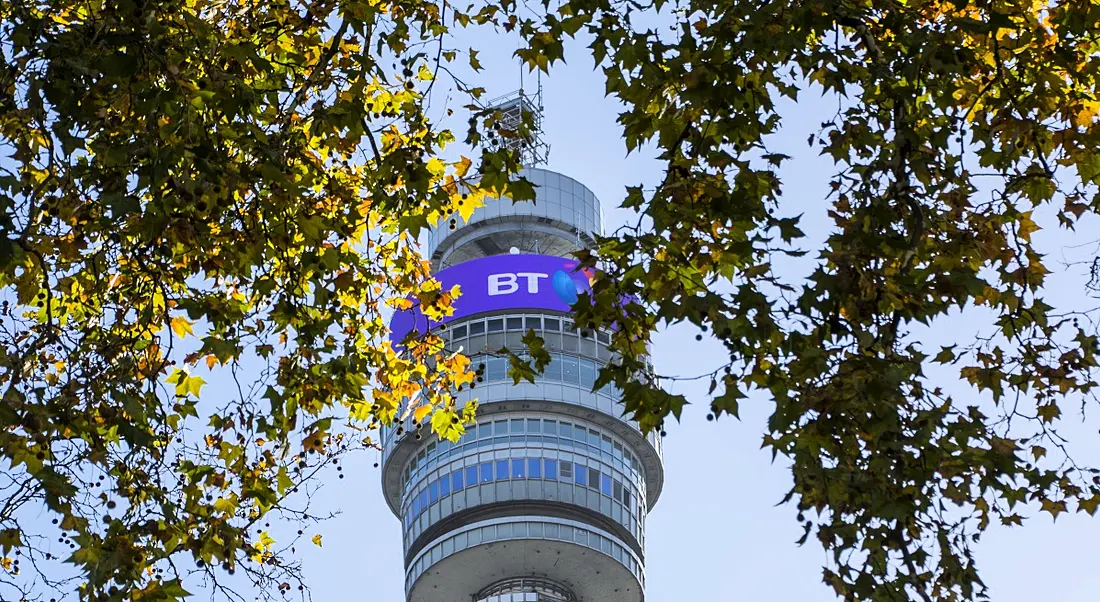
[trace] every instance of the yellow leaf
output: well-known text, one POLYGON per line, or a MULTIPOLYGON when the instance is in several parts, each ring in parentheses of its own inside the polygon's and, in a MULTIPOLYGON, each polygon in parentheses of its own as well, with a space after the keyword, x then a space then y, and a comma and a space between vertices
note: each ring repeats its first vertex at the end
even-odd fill
POLYGON ((206 356, 206 364, 209 369, 213 369, 215 365, 218 361, 215 355, 211 354, 206 356))
POLYGON ((1085 127, 1091 124, 1093 120, 1100 111, 1100 101, 1085 101, 1082 105, 1075 117, 1075 124, 1080 127, 1085 127))
POLYGON ((272 539, 266 530, 260 533, 259 539, 256 543, 256 547, 261 551, 267 551, 275 541, 273 538, 272 539))
POLYGON ((419 80, 424 81, 430 81, 434 79, 434 75, 430 69, 428 68, 426 64, 421 64, 417 76, 419 80))
POLYGON ((455 172, 455 177, 462 178, 467 174, 472 165, 472 160, 464 156, 462 156, 458 162, 454 164, 455 172))
POLYGON ((437 158, 433 158, 428 162, 427 167, 428 171, 434 176, 441 176, 445 171, 445 164, 441 159, 437 158))
POLYGON ((194 334, 192 327, 192 323, 185 318, 181 317, 173 317, 170 321, 171 329, 178 337, 183 338, 189 334, 194 334))
POLYGON ((317 534, 312 537, 311 541, 316 545, 319 547, 322 547, 322 535, 318 534, 317 534))
POLYGON ((414 412, 414 418, 417 423, 422 422, 423 418, 431 411, 431 406, 426 404, 417 407, 414 412))
POLYGON ((484 206, 484 193, 479 191, 475 191, 465 195, 468 197, 462 200, 462 204, 458 206, 458 212, 464 221, 468 221, 476 209, 484 206))

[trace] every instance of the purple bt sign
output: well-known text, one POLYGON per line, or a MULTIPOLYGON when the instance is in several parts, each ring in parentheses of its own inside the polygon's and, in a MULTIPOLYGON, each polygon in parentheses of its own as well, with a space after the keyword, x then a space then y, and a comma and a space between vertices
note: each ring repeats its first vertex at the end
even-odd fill
POLYGON ((440 322, 431 322, 417 308, 395 313, 390 324, 392 341, 400 341, 413 330, 423 333, 435 326, 478 313, 511 309, 540 309, 568 312, 581 293, 591 290, 593 272, 587 269, 579 271, 577 260, 553 256, 521 254, 517 255, 497 255, 469 261, 440 271, 434 275, 445 291, 458 284, 462 294, 454 303, 454 313, 440 322))

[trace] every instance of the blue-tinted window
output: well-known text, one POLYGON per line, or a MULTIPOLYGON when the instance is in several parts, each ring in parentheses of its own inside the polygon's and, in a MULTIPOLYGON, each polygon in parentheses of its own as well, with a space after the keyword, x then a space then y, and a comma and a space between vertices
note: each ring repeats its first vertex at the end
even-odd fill
POLYGON ((477 484, 478 480, 478 466, 470 466, 465 468, 465 480, 466 486, 472 486, 477 484))
POLYGON ((489 357, 486 362, 487 366, 485 379, 489 381, 502 380, 506 377, 507 371, 507 363, 504 358, 494 357, 489 357))
POLYGON ((419 498, 415 497, 412 501, 410 508, 410 513, 413 517, 419 513, 419 498))
POLYGON ((525 478, 526 474, 525 467, 525 459, 512 459, 511 464, 511 478, 525 478))
POLYGON ((549 435, 557 435, 557 425, 556 421, 550 420, 544 420, 542 426, 545 433, 549 435))
POLYGON ((445 475, 439 480, 440 498, 444 497, 450 494, 451 486, 451 480, 449 475, 445 475))
POLYGON ((577 466, 574 475, 575 479, 575 483, 582 485, 587 485, 587 472, 584 466, 577 466))
POLYGON ((550 363, 545 367, 543 375, 545 379, 556 381, 562 381, 562 365, 561 354, 552 354, 550 363))
POLYGON ((524 419, 511 419, 510 422, 510 431, 512 434, 523 433, 524 431, 524 419))
POLYGON ((579 383, 579 362, 577 358, 572 356, 562 356, 562 380, 567 383, 575 384, 579 383))
POLYGON ((421 510, 427 509, 428 501, 428 493, 427 489, 420 491, 419 498, 419 503, 421 510))
POLYGON ((541 419, 527 419, 526 429, 528 433, 541 433, 541 419))
POLYGON ((580 425, 574 425, 574 434, 573 438, 578 441, 583 442, 587 441, 587 429, 580 425))
POLYGON ((601 474, 601 492, 606 495, 611 496, 612 494, 612 480, 610 476, 605 474, 601 474))
POLYGON ((530 478, 541 478, 542 459, 532 458, 527 460, 527 476, 530 478))
POLYGON ((492 463, 487 462, 480 465, 480 478, 481 482, 489 482, 493 480, 492 467, 492 463))
POLYGON ((508 460, 496 460, 496 479, 500 480, 508 478, 508 460))
POLYGON ((583 388, 590 391, 595 385, 596 373, 596 369, 593 362, 586 360, 582 360, 580 364, 580 383, 583 388))
POLYGON ((557 478, 557 470, 558 464, 556 460, 546 459, 544 461, 545 475, 547 479, 556 480, 557 478))
POLYGON ((601 442, 601 450, 610 454, 613 452, 613 444, 611 439, 607 435, 603 435, 601 442))
POLYGON ((433 481, 429 486, 429 503, 433 503, 438 501, 439 495, 439 486, 438 481, 433 481))
POLYGON ((508 433, 509 429, 507 420, 503 420, 494 422, 494 431, 496 436, 504 435, 508 433))
POLYGON ((480 425, 479 432, 479 439, 487 439, 492 437, 493 430, 492 423, 485 423, 480 425))
POLYGON ((596 431, 590 429, 588 433, 588 438, 587 440, 588 444, 597 449, 599 449, 601 445, 601 438, 600 434, 596 431))
POLYGON ((459 491, 464 488, 463 473, 461 469, 452 472, 451 475, 452 487, 455 492, 459 491))

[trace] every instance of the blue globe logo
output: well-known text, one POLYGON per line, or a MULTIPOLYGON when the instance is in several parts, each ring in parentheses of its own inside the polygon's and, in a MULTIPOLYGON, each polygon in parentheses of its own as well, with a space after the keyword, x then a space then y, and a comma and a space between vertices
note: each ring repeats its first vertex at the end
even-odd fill
POLYGON ((578 290, 576 284, 571 276, 563 270, 558 270, 551 276, 551 286, 557 297, 567 304, 572 305, 578 301, 578 290))

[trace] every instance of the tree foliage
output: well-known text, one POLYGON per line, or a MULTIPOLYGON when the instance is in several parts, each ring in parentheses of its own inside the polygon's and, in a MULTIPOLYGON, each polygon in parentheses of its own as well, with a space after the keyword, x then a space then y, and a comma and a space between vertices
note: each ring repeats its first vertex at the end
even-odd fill
POLYGON ((630 379, 643 368, 635 359, 657 324, 686 321, 708 330, 729 350, 729 364, 711 375, 712 412, 734 414, 748 390, 762 390, 776 402, 763 445, 792 461, 794 501, 806 530, 832 554, 824 579, 846 600, 970 600, 987 597, 970 548, 990 523, 1020 524, 1025 508, 1094 513, 1100 504, 1100 476, 1068 458, 1043 461, 1048 452, 1065 450, 1056 429, 1066 402, 1077 403, 1096 387, 1097 338, 1078 317, 1044 302, 1045 260, 1033 241, 1036 211, 1049 207, 1065 229, 1100 210, 1097 116, 1100 16, 1092 2, 995 1, 974 3, 947 1, 680 2, 664 6, 672 26, 647 29, 637 15, 667 4, 582 0, 565 4, 553 18, 525 20, 520 26, 530 43, 523 56, 548 53, 543 42, 583 29, 607 79, 607 91, 627 105, 619 120, 629 148, 655 143, 667 168, 657 190, 630 189, 624 204, 649 219, 605 239, 588 259, 604 261, 605 275, 577 319, 620 326, 613 343, 625 358, 619 369, 603 373, 625 389, 627 406, 647 426, 658 427, 667 414, 678 415, 686 399, 630 379), (781 192, 784 156, 768 151, 767 137, 781 130, 777 99, 813 102, 823 91, 837 98, 838 110, 808 141, 837 165, 826 199, 832 230, 820 246, 805 239, 781 192), (920 335, 960 310, 987 325, 980 337, 929 350, 920 335), (793 279, 772 264, 808 251, 819 257, 808 279, 793 279), (968 393, 950 395, 946 369, 971 386, 968 393), (624 293, 640 301, 621 308, 624 293))
MULTIPOLYGON (((582 36, 624 110, 619 120, 628 149, 654 145, 667 168, 656 190, 629 188, 622 206, 639 212, 639 226, 616 231, 582 258, 604 272, 576 309, 580 323, 616 326, 612 344, 622 361, 602 371, 599 385, 614 379, 643 429, 658 429, 687 403, 644 374, 646 344, 664 324, 688 321, 721 340, 730 356, 711 376, 712 411, 733 416, 749 391, 765 392, 775 403, 764 444, 791 461, 800 520, 833 556, 824 578, 844 600, 972 600, 986 596, 969 546, 990 523, 1019 524, 1027 510, 1096 512, 1100 499, 1095 470, 1043 458, 1062 447, 1056 431, 1065 404, 1095 387, 1097 336, 1043 300, 1044 258, 1033 242, 1036 209, 1054 207, 1063 228, 1097 212, 1100 13, 1088 2, 810 0, 798 2, 579 0, 541 7, 504 0, 466 6, 418 1, 98 0, 15 0, 0 5, 0 146, 0 285, 5 296, 0 334, 0 449, 9 466, 1 476, 0 545, 4 585, 27 595, 65 586, 56 563, 68 559, 82 600, 173 600, 185 596, 184 580, 242 569, 268 596, 287 591, 296 573, 292 552, 263 527, 273 514, 308 523, 309 479, 351 447, 374 445, 365 431, 407 412, 443 436, 456 437, 474 408, 457 406, 451 393, 474 379, 465 356, 446 354, 431 333, 407 339, 400 354, 388 343, 384 312, 418 303, 428 315, 446 315, 459 294, 433 282, 415 240, 425 227, 467 217, 485 194, 532 197, 511 154, 484 151, 477 162, 441 158, 455 136, 428 117, 433 86, 458 57, 480 70, 476 49, 461 54, 444 43, 454 28, 487 27, 521 35, 520 61, 544 71, 564 56, 567 37, 582 36), (820 246, 805 238, 781 193, 783 155, 768 151, 767 138, 782 129, 777 100, 813 101, 823 90, 839 98, 837 114, 808 140, 838 167, 824 198, 833 230, 820 246), (920 327, 942 323, 959 307, 989 322, 988 336, 934 350, 920 344, 920 327), (772 265, 813 250, 820 256, 809 279, 794 279, 772 265), (935 376, 950 368, 972 389, 950 396, 935 376), (204 370, 233 385, 211 394, 204 370), (56 528, 35 518, 44 507, 56 528)), ((451 76, 445 83, 470 99, 469 145, 494 129, 495 116, 479 106, 481 90, 451 76)), ((512 361, 512 376, 529 379, 545 360, 537 339, 526 339, 534 364, 512 361)))

